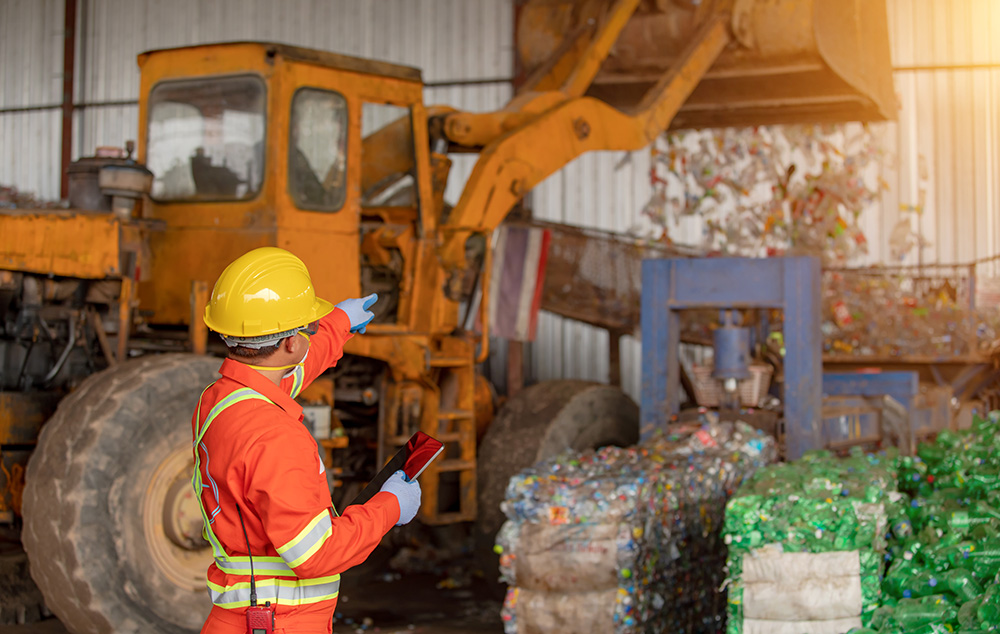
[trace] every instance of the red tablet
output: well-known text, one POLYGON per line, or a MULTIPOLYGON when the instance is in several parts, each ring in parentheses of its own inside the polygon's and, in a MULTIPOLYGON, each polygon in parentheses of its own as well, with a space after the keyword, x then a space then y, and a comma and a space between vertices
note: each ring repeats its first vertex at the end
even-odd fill
POLYGON ((409 439, 407 443, 378 473, 350 504, 363 504, 380 491, 381 487, 390 476, 398 470, 402 469, 410 481, 416 479, 434 459, 440 455, 444 448, 443 443, 424 433, 418 431, 409 439))

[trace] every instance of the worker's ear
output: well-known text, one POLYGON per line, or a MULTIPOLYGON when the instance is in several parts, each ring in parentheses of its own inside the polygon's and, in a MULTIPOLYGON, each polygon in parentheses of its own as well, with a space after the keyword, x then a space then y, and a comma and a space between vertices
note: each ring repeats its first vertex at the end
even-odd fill
POLYGON ((294 352, 295 342, 296 336, 293 335, 285 338, 282 342, 282 346, 286 352, 290 353, 294 352))

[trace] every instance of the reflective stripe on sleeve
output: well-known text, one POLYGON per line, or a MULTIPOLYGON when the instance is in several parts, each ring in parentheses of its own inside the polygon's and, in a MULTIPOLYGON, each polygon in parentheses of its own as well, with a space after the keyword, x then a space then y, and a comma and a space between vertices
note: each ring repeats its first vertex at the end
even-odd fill
MULTIPOLYGON (((256 581, 257 604, 269 601, 273 604, 288 605, 303 605, 336 599, 339 593, 340 574, 312 579, 285 580, 281 579, 264 579, 256 581)), ((213 604, 221 608, 236 608, 250 606, 250 583, 244 582, 223 586, 208 581, 208 588, 213 604)))
POLYGON ((291 540, 276 550, 289 567, 293 568, 303 563, 323 546, 326 540, 332 536, 332 523, 329 511, 324 510, 308 523, 302 531, 291 540))

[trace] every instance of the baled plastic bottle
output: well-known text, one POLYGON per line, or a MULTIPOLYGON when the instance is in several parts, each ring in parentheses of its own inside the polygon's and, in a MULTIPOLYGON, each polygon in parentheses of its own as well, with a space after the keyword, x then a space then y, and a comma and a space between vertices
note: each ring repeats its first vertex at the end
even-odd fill
POLYGON ((979 597, 983 594, 983 587, 967 570, 959 569, 953 569, 941 574, 941 581, 945 588, 959 598, 960 601, 967 602, 979 597))
POLYGON ((983 597, 979 596, 962 604, 958 613, 958 620, 961 627, 966 629, 978 627, 980 623, 977 611, 982 603, 983 597))
POLYGON ((942 600, 935 602, 926 602, 913 599, 903 599, 898 602, 893 614, 896 621, 907 631, 929 624, 943 624, 953 620, 957 617, 957 611, 953 606, 942 600))

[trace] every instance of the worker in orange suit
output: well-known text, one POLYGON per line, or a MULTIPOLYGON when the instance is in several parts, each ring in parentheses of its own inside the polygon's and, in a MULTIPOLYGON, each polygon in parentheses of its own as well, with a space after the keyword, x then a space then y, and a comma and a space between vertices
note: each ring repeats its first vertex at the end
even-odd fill
POLYGON ((341 572, 364 561, 392 526, 406 524, 415 517, 420 503, 420 486, 398 470, 368 503, 350 506, 340 515, 333 509, 318 445, 302 422, 302 408, 293 398, 308 384, 342 357, 344 343, 356 332, 363 333, 374 315, 369 309, 378 296, 347 300, 335 305, 316 297, 307 268, 296 256, 282 249, 267 246, 246 253, 227 267, 217 281, 204 316, 205 323, 225 340, 229 352, 220 369, 221 378, 204 390, 192 420, 195 465, 193 483, 201 503, 207 538, 216 558, 207 571, 207 585, 213 605, 202 633, 256 633, 260 619, 272 622, 275 633, 331 632, 341 572))

